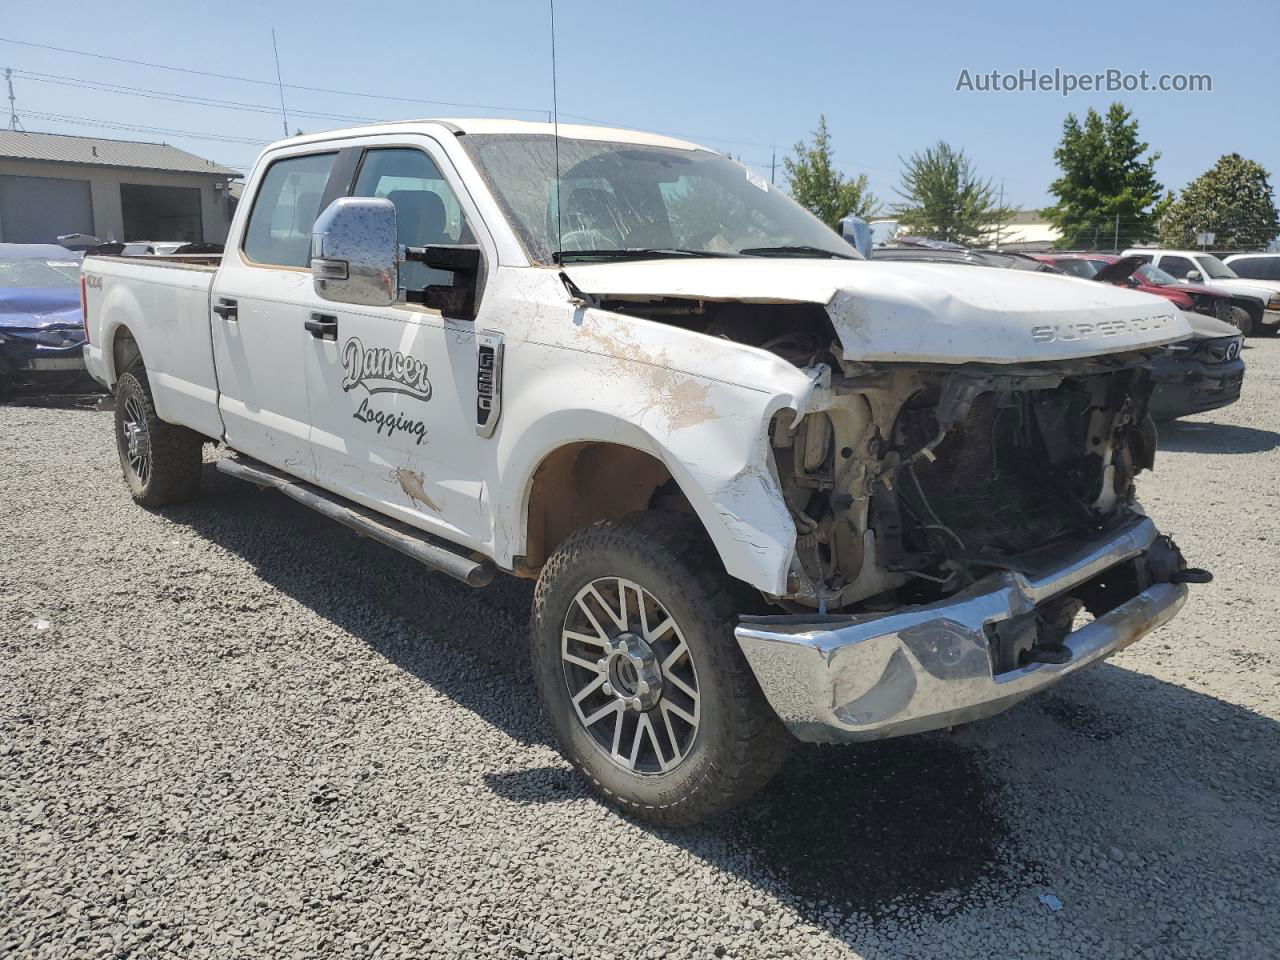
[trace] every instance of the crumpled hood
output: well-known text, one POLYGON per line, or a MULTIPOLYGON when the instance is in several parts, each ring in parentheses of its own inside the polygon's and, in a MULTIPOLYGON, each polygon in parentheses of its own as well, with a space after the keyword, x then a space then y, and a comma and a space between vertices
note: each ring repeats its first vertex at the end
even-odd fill
POLYGON ((81 307, 78 287, 0 288, 0 328, 38 330, 77 327, 82 325, 81 307))
POLYGON ((645 300, 666 297, 714 300, 787 303, 808 302, 825 305, 841 341, 846 359, 864 361, 956 363, 968 362, 1021 363, 1089 357, 1160 345, 1187 338, 1192 331, 1172 303, 1162 298, 1075 277, 956 264, 861 260, 820 260, 736 258, 663 260, 571 265, 564 269, 580 289, 597 297, 645 300))
POLYGON ((1213 317, 1195 312, 1179 311, 1191 329, 1193 337, 1198 340, 1207 339, 1214 339, 1229 336, 1240 336, 1240 330, 1231 324, 1213 317))

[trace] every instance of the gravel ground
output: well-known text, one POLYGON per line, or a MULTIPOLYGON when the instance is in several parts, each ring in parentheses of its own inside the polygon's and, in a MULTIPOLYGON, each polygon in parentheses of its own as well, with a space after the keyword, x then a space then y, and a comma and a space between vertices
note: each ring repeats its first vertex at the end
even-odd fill
POLYGON ((1280 943, 1280 655, 1276 563, 1280 516, 1280 340, 1251 341, 1244 399, 1233 407, 1163 428, 1157 475, 1144 482, 1144 502, 1193 562, 1217 573, 1169 628, 1003 716, 958 731, 857 748, 801 748, 770 790, 741 813, 692 831, 658 831, 626 820, 592 799, 553 749, 532 688, 524 638, 529 586, 512 580, 472 593, 269 492, 259 492, 206 469, 208 496, 194 506, 149 513, 130 503, 111 446, 109 415, 71 404, 0 406, 0 956, 724 957, 1270 957, 1280 943))

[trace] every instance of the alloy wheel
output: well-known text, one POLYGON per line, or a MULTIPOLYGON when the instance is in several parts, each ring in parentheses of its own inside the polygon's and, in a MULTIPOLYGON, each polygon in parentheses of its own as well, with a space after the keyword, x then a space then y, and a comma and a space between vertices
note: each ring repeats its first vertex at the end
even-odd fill
POLYGON ((146 487, 152 472, 152 455, 149 431, 139 398, 130 394, 125 400, 121 429, 122 433, 121 439, 128 465, 141 487, 146 487))
POLYGON ((687 757, 697 735, 700 717, 700 695, 697 674, 690 650, 680 628, 663 604, 642 586, 625 578, 607 577, 594 580, 578 591, 564 619, 561 640, 562 673, 576 715, 595 743, 618 766, 635 774, 652 775, 669 773, 687 757))

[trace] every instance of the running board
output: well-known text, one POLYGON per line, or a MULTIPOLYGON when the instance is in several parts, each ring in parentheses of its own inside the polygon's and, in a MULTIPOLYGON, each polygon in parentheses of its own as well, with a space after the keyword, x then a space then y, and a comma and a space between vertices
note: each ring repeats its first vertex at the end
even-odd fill
POLYGON ((290 498, 346 526, 361 535, 371 538, 416 560, 430 568, 446 574, 470 586, 483 587, 492 581, 494 569, 488 561, 470 559, 440 544, 426 534, 408 525, 368 510, 346 499, 255 461, 224 458, 216 461, 216 467, 220 472, 263 488, 275 488, 290 498))

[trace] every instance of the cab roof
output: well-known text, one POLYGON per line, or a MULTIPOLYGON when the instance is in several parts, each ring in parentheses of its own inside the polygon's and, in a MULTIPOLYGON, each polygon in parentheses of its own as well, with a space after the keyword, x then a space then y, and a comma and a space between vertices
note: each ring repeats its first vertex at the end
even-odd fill
MULTIPOLYGON (((552 135, 557 132, 556 124, 503 118, 425 118, 338 129, 281 140, 271 144, 267 149, 362 136, 368 136, 399 132, 413 132, 424 127, 442 128, 458 136, 470 134, 552 135)), ((691 142, 647 131, 586 124, 558 124, 558 135, 563 139, 608 141, 657 146, 683 150, 708 149, 691 142)))

